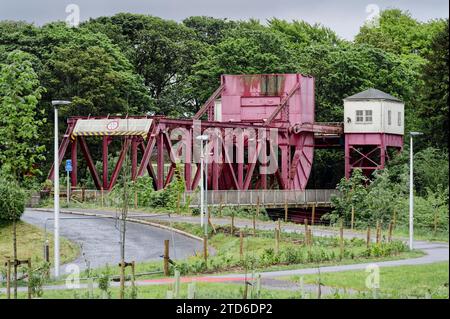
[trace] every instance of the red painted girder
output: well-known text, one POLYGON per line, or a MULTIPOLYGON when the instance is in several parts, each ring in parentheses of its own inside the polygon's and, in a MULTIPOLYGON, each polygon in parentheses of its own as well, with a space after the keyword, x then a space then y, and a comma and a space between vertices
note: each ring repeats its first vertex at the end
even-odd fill
POLYGON ((264 124, 264 126, 266 126, 270 125, 279 113, 286 105, 289 100, 295 93, 300 87, 300 82, 297 82, 295 85, 287 95, 282 99, 280 103, 277 107, 264 124))
POLYGON ((295 134, 298 134, 302 132, 311 132, 325 134, 342 135, 343 133, 343 123, 324 123, 317 122, 313 123, 309 123, 297 124, 291 127, 290 131, 295 134))
POLYGON ((129 138, 125 137, 122 149, 119 156, 118 162, 117 162, 111 177, 111 179, 108 186, 108 190, 111 190, 113 186, 114 186, 116 182, 125 158, 127 152, 130 144, 129 138))
MULTIPOLYGON (((67 149, 70 140, 70 136, 71 136, 76 122, 68 121, 68 126, 61 142, 58 153, 59 155, 59 165, 61 165, 63 159, 67 149)), ((48 179, 53 180, 54 170, 54 164, 52 164, 48 175, 48 179)))
POLYGON ((87 164, 93 178, 95 185, 97 189, 101 189, 101 182, 96 169, 85 140, 83 136, 78 137, 78 138, 82 152, 87 162, 87 164))
POLYGON ((225 84, 223 84, 216 89, 216 90, 208 99, 194 116, 193 119, 200 119, 200 118, 204 113, 208 111, 209 108, 216 98, 221 94, 225 87, 225 84))

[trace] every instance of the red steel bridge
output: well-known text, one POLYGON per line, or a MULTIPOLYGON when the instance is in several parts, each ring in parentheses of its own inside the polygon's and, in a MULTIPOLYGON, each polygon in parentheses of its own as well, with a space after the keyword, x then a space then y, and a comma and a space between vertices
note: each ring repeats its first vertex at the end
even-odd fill
MULTIPOLYGON (((259 75, 222 75, 220 86, 206 102, 192 119, 174 119, 161 116, 106 116, 72 117, 67 119, 67 128, 59 148, 59 160, 63 160, 68 152, 72 161, 71 186, 77 187, 77 165, 80 154, 86 163, 97 189, 111 190, 117 181, 126 156, 131 151, 131 176, 133 180, 147 173, 152 178, 155 189, 163 189, 172 181, 177 167, 181 167, 187 191, 195 190, 200 182, 201 141, 197 137, 201 135, 208 136, 204 151, 209 190, 263 190, 274 189, 303 191, 306 187, 311 171, 315 148, 345 148, 345 174, 348 178, 353 169, 359 167, 368 175, 377 169, 383 168, 388 155, 387 148, 402 149, 403 135, 379 129, 357 132, 344 132, 344 123, 323 123, 315 121, 314 78, 298 74, 265 74, 259 75), (121 139, 121 149, 118 160, 111 175, 108 174, 108 162, 109 146, 114 139, 121 139), (102 139, 102 172, 97 171, 89 147, 90 139, 102 139)), ((388 100, 387 95, 378 100, 373 95, 359 101, 366 101, 365 107, 374 107, 373 122, 376 122, 377 106, 370 106, 371 102, 388 100)), ((361 120, 357 109, 354 121, 361 120)), ((49 173, 49 179, 53 179, 53 166, 49 173)), ((352 120, 348 116, 346 124, 352 120)))

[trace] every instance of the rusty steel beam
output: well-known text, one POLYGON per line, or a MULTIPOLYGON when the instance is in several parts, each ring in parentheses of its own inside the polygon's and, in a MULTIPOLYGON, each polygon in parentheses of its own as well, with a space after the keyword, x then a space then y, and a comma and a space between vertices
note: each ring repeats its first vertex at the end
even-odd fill
POLYGON ((201 116, 206 113, 211 105, 217 97, 221 94, 225 87, 225 84, 223 84, 216 89, 216 90, 208 99, 202 106, 199 110, 194 116, 193 119, 200 119, 201 116))
POLYGON ((90 171, 94 181, 95 186, 100 190, 101 188, 101 183, 96 169, 87 145, 85 140, 83 136, 77 137, 78 141, 79 139, 80 147, 81 149, 88 166, 88 168, 90 171))
POLYGON ((112 189, 116 182, 124 161, 126 155, 129 147, 130 141, 128 137, 125 137, 124 140, 123 144, 122 149, 119 156, 118 162, 117 162, 111 177, 111 179, 108 186, 108 190, 112 189))

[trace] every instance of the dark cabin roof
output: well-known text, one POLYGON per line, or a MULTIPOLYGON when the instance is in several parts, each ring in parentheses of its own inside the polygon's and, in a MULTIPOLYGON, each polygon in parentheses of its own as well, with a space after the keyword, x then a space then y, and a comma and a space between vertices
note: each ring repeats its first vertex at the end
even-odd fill
POLYGON ((397 102, 402 102, 402 101, 395 97, 382 91, 373 88, 369 88, 369 89, 364 91, 348 97, 343 100, 348 101, 352 101, 371 100, 387 100, 397 102))

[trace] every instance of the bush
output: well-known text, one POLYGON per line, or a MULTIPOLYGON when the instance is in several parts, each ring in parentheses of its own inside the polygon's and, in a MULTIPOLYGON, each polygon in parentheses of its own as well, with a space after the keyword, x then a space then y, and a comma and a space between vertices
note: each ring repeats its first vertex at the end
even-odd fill
POLYGON ((18 183, 12 179, 4 176, 0 176, 0 220, 4 220, 9 221, 19 220, 23 213, 25 209, 26 198, 26 194, 24 190, 20 188, 18 183))

